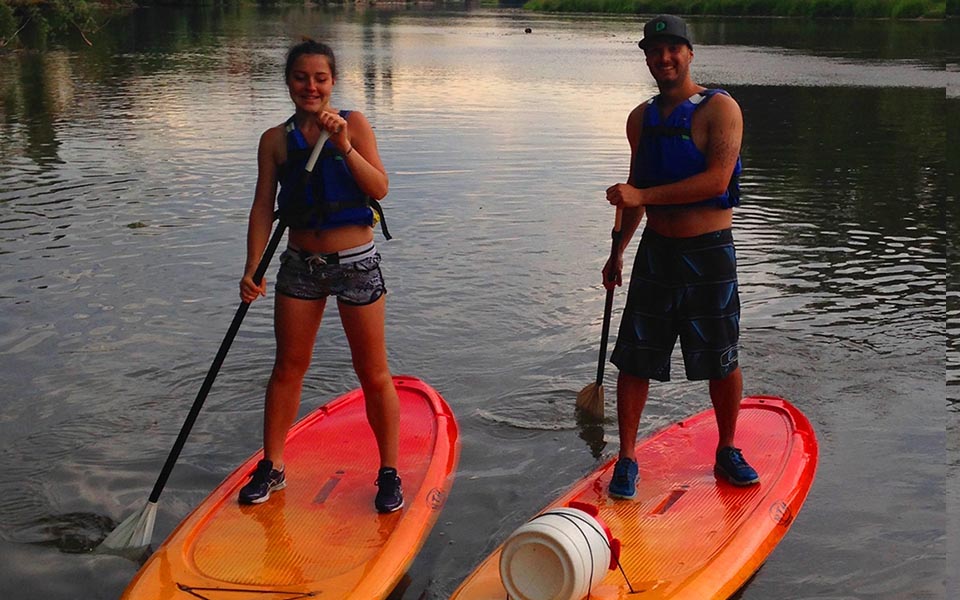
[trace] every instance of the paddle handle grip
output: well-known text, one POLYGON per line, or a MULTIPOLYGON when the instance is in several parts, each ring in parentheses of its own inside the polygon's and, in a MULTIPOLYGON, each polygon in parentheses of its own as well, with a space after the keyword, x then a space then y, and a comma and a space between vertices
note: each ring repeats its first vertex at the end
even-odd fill
POLYGON ((305 166, 305 170, 308 174, 312 172, 324 145, 329 138, 330 134, 327 130, 322 130, 319 138, 305 166))
MULTIPOLYGON (((610 258, 614 257, 619 249, 619 245, 621 240, 622 212, 622 208, 617 207, 615 213, 615 220, 611 235, 612 240, 610 258)), ((613 282, 616 278, 616 273, 609 271, 607 272, 608 282, 613 282)))

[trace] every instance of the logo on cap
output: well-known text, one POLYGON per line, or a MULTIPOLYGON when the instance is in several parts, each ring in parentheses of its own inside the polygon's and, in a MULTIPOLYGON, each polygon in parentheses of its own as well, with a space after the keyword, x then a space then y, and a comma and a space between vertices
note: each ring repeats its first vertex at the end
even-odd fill
POLYGON ((655 26, 655 30, 658 32, 663 31, 667 26, 665 22, 663 21, 659 21, 661 22, 657 22, 655 26))

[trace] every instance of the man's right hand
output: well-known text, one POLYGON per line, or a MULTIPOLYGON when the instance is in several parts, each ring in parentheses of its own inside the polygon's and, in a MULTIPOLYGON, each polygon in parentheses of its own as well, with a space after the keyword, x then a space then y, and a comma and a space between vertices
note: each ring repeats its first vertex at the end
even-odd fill
POLYGON ((619 183, 611 186, 606 190, 606 200, 612 205, 620 209, 629 208, 635 208, 643 206, 643 190, 637 188, 627 183, 619 183))

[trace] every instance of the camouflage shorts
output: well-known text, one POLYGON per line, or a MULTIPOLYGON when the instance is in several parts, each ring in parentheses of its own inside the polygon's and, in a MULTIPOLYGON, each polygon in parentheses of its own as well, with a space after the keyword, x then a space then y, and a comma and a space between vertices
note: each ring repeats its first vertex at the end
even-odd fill
POLYGON ((320 300, 332 295, 337 297, 338 301, 349 305, 362 306, 374 303, 387 292, 380 267, 381 257, 374 247, 372 254, 354 262, 335 264, 324 264, 308 254, 288 247, 280 256, 281 267, 278 273, 275 289, 278 293, 295 298, 309 300, 320 300))

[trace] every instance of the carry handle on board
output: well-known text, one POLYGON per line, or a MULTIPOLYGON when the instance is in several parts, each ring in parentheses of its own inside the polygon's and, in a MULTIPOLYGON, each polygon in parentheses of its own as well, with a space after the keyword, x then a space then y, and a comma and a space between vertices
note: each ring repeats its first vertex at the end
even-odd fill
MULTIPOLYGON (((157 502, 178 458, 234 339, 251 303, 243 301, 239 306, 182 427, 155 484, 146 504, 140 513, 136 513, 127 518, 104 539, 99 546, 111 550, 131 550, 144 548, 150 544, 157 510, 157 502)), ((266 247, 252 278, 255 284, 260 284, 286 229, 284 221, 280 219, 266 247)), ((306 173, 311 173, 329 136, 329 132, 323 130, 305 166, 306 173)))

